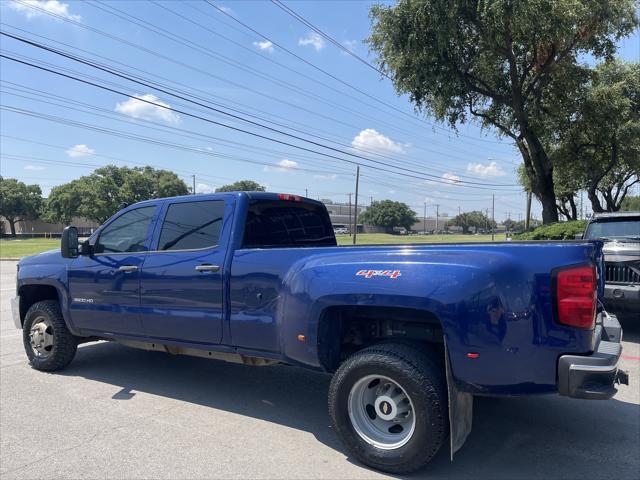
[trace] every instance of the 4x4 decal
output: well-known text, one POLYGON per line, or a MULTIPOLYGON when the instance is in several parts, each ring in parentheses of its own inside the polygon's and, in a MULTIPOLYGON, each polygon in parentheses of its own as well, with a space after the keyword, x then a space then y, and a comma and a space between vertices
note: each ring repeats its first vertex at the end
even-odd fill
POLYGON ((356 276, 362 276, 366 278, 371 278, 376 276, 380 276, 387 277, 394 279, 402 275, 400 270, 359 270, 356 274, 356 276))

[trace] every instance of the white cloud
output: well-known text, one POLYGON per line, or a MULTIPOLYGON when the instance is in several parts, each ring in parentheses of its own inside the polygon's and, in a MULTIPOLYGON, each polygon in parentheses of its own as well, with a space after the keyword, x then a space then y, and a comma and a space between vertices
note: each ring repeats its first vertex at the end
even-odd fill
POLYGON ((79 157, 84 157, 93 155, 96 151, 84 144, 78 144, 66 150, 66 154, 70 157, 74 158, 79 157))
POLYGON ((219 9, 226 13, 231 14, 232 14, 235 12, 229 7, 218 5, 219 9))
POLYGON ((45 167, 32 165, 29 164, 24 167, 24 170, 33 171, 38 171, 45 170, 45 167))
POLYGON ((507 174, 495 161, 491 161, 487 164, 477 163, 469 163, 467 166, 467 172, 481 177, 494 177, 503 176, 507 174))
POLYGON ((318 52, 323 49, 325 45, 325 41, 323 37, 318 34, 314 32, 309 32, 307 36, 299 39, 298 45, 303 46, 310 46, 318 52))
POLYGON ((273 53, 274 49, 273 44, 271 41, 256 41, 258 42, 253 42, 253 45, 259 49, 259 50, 268 52, 269 53, 273 53))
POLYGON ((452 173, 446 172, 442 175, 442 179, 448 183, 452 184, 456 184, 460 182, 460 177, 452 173))
POLYGON ((354 148, 364 150, 375 153, 403 153, 404 151, 403 145, 378 132, 375 130, 370 128, 361 131, 351 142, 354 148))
MULTIPOLYGON (((356 40, 345 40, 341 43, 346 49, 354 53, 356 46, 360 43, 356 40)), ((341 51, 342 55, 347 55, 347 52, 341 51)))
POLYGON ((214 193, 215 191, 215 187, 213 187, 207 184, 203 183, 197 183, 196 186, 196 192, 200 194, 205 194, 214 193))
POLYGON ((266 166, 262 169, 266 172, 271 171, 275 171, 286 172, 294 170, 298 168, 298 162, 292 160, 286 159, 282 159, 276 163, 275 167, 270 166, 266 166))
POLYGON ((81 15, 71 14, 69 10, 69 4, 61 2, 57 0, 21 0, 21 4, 15 1, 9 3, 10 8, 14 10, 25 14, 28 19, 38 16, 49 14, 58 15, 65 18, 76 21, 81 21, 81 15))
POLYGON ((297 168, 298 164, 296 161, 294 161, 287 159, 283 159, 278 162, 279 166, 286 169, 297 168))
POLYGON ((136 95, 123 102, 116 104, 115 111, 137 119, 152 120, 157 120, 171 124, 176 124, 180 122, 180 115, 164 107, 170 107, 170 105, 161 101, 153 94, 146 94, 142 95, 136 95), (147 102, 152 102, 158 105, 154 105, 147 102))
POLYGON ((314 179, 323 180, 333 180, 337 179, 337 174, 317 174, 313 176, 314 179))

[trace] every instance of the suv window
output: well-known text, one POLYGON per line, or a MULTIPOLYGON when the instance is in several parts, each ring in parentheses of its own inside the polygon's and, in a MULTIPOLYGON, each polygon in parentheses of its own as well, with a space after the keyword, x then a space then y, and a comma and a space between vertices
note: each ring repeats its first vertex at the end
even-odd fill
POLYGON ((250 203, 246 221, 243 245, 246 248, 331 246, 337 245, 330 219, 324 206, 309 203, 290 201, 262 201, 258 200, 250 203))
POLYGON ((619 218, 617 219, 597 220, 589 224, 585 236, 586 239, 625 239, 636 240, 640 239, 640 218, 619 218))
POLYGON ((137 252, 146 251, 148 248, 148 231, 150 222, 156 209, 156 205, 131 210, 124 213, 106 226, 100 233, 96 244, 94 248, 95 253, 108 253, 137 252))
POLYGON ((224 201, 217 200, 211 201, 185 202, 170 204, 163 223, 159 241, 158 250, 189 250, 207 248, 218 244, 219 240, 224 212, 224 201))

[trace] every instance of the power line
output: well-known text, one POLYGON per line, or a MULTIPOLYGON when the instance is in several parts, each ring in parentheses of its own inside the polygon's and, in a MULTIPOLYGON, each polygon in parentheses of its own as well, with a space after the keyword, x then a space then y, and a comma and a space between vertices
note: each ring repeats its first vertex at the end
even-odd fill
MULTIPOLYGON (((73 56, 44 45, 4 32, 0 32, 1 34, 33 46, 94 68, 141 85, 146 86, 213 111, 267 130, 332 151, 373 163, 385 165, 387 163, 379 161, 303 138, 240 116, 203 104, 167 90, 132 78, 113 70, 73 56)), ((313 150, 307 148, 236 127, 162 104, 137 97, 138 101, 150 104, 163 109, 173 111, 184 115, 267 140, 287 145, 291 147, 322 155, 351 163, 358 163, 349 160, 313 150)), ((85 80, 28 62, 23 61, 3 54, 3 57, 16 62, 74 80, 124 96, 131 97, 127 94, 109 87, 85 80)), ((408 172, 417 173, 425 176, 438 178, 434 182, 448 184, 434 175, 426 174, 395 165, 396 169, 408 172)), ((459 180, 454 183, 474 185, 493 186, 512 186, 510 185, 481 183, 459 180)))
MULTIPOLYGON (((115 88, 125 89, 125 86, 112 82, 107 82, 97 77, 92 76, 80 73, 76 71, 68 69, 44 62, 39 62, 42 64, 48 65, 59 70, 74 74, 76 76, 80 76, 105 83, 117 87, 115 88)), ((374 153, 377 157, 397 161, 403 161, 397 158, 387 155, 374 153)), ((212 139, 229 143, 234 143, 238 145, 245 145, 236 142, 231 142, 227 140, 216 137, 207 136, 208 139, 212 139)), ((161 125, 155 122, 150 122, 146 120, 142 120, 147 123, 152 123, 155 125, 159 125, 163 128, 170 128, 176 130, 181 130, 186 132, 186 130, 179 129, 176 127, 168 127, 164 125, 161 125)), ((31 58, 15 54, 13 54, 22 59, 26 59, 34 62, 38 60, 31 58)), ((67 97, 58 97, 65 99, 65 101, 73 103, 78 103, 78 102, 67 97)), ((350 146, 337 142, 329 140, 328 141, 343 147, 348 147, 350 146)), ((358 148, 354 148, 355 150, 364 152, 369 154, 373 153, 368 150, 358 148)), ((425 167, 421 165, 416 166, 429 170, 436 170, 430 167, 425 167)), ((469 182, 472 183, 477 183, 483 185, 502 185, 500 184, 488 184, 476 182, 469 182)), ((96 109, 96 107, 86 104, 82 104, 91 108, 96 109)), ((416 165, 415 162, 404 162, 410 165, 416 165)), ((310 135, 317 138, 324 139, 324 137, 312 135, 310 135)), ((301 130, 294 129, 297 132, 307 133, 301 130)), ((459 175, 460 177, 473 178, 460 174, 459 175)), ((268 151, 270 150, 262 148, 261 151, 268 151)), ((112 111, 108 111, 109 114, 113 115, 112 111)), ((13 82, 2 81, 10 84, 13 82)), ((68 108, 65 104, 62 108, 68 108)), ((247 147, 243 146, 242 149, 247 149, 247 147)), ((38 91, 37 89, 32 89, 30 90, 38 91)), ((107 111, 103 109, 98 109, 102 111, 107 111)), ((117 114, 121 116, 126 116, 121 114, 117 114)), ((425 174, 430 176, 433 177, 433 175, 425 174)), ((45 92, 39 91, 41 94, 45 92)), ((47 96, 52 95, 47 93, 47 96)), ((187 92, 185 95, 189 95, 187 92)), ((276 125, 280 125, 277 122, 276 125)), ((220 104, 214 103, 216 105, 220 104)))
MULTIPOLYGON (((313 133, 305 132, 289 125, 283 125, 282 123, 274 122, 273 120, 264 120, 292 130, 312 137, 317 138, 334 143, 346 148, 352 149, 353 147, 349 145, 346 145, 340 142, 328 139, 325 137, 314 134, 313 133)), ((179 92, 183 95, 189 95, 200 100, 207 101, 214 104, 218 106, 222 106, 233 111, 238 112, 251 117, 256 118, 263 120, 265 119, 258 116, 239 110, 233 108, 227 105, 219 104, 221 103, 212 102, 208 99, 203 99, 190 93, 181 92, 172 87, 168 87, 164 85, 160 84, 156 82, 156 85, 160 85, 166 88, 171 88, 175 91, 179 92)), ((104 68, 105 64, 101 64, 92 60, 83 59, 82 57, 77 55, 71 54, 62 50, 52 49, 55 51, 63 53, 71 56, 70 58, 78 59, 82 59, 88 61, 94 65, 102 65, 104 68)), ((398 159, 376 152, 372 152, 358 147, 354 149, 361 151, 364 151, 369 154, 372 154, 378 157, 385 158, 397 161, 398 159)), ((422 148, 424 150, 429 151, 435 153, 439 155, 447 156, 456 159, 459 157, 457 157, 448 153, 442 152, 435 150, 426 149, 422 148)), ((148 83, 152 83, 153 81, 137 76, 133 75, 133 79, 134 78, 141 79, 148 83)), ((138 48, 140 48, 144 51, 154 53, 153 51, 140 46, 134 45, 138 48)), ((464 178, 470 178, 474 180, 476 178, 467 176, 462 174, 458 174, 459 177, 464 178)), ((418 167, 420 168, 424 168, 433 170, 433 168, 420 164, 418 167)), ((102 32, 102 33, 110 38, 117 38, 110 34, 102 32)), ((117 72, 119 71, 110 66, 108 70, 117 72)), ((412 162, 409 162, 403 159, 403 160, 398 160, 403 162, 408 164, 412 164, 412 162)), ((129 66, 129 68, 134 68, 135 70, 142 71, 148 74, 148 72, 129 66)), ((301 107, 300 108, 311 113, 316 114, 316 112, 310 111, 301 107)), ((40 35, 34 34, 32 32, 28 32, 39 37, 43 38, 47 38, 40 35)), ((64 43, 53 40, 54 42, 59 43, 63 45, 70 46, 64 43)), ((487 185, 503 186, 501 184, 486 184, 487 185)), ((79 49, 76 47, 70 47, 78 50, 88 52, 85 50, 79 49)), ((331 118, 320 114, 321 117, 326 118, 332 120, 331 118)), ((11 26, 11 27, 21 31, 25 31, 16 27, 11 26)), ((123 65, 127 65, 117 61, 115 62, 123 65)), ((486 185, 484 183, 478 182, 473 182, 476 183, 486 185)), ((127 75, 132 76, 132 74, 127 72, 127 75)), ((130 44, 130 42, 123 41, 127 44, 130 44)), ((106 58, 99 55, 96 55, 102 58, 106 58)), ((182 62, 178 62, 179 64, 184 65, 182 62)), ((162 57, 167 59, 170 57, 162 57)), ((119 73, 123 73, 120 69, 119 73)), ((151 88, 159 88, 151 86, 151 88)), ((413 163, 414 166, 418 164, 413 163)), ((196 71, 200 71, 198 68, 196 71)), ((299 107, 295 105, 291 106, 299 107)), ((359 128, 354 126, 353 126, 355 128, 359 128)))
MULTIPOLYGON (((44 14, 54 17, 110 39, 117 41, 155 56, 213 78, 273 100, 302 110, 308 113, 340 123, 344 123, 343 121, 331 118, 317 112, 313 111, 287 101, 276 98, 264 92, 259 92, 244 85, 232 81, 167 56, 160 52, 149 49, 145 47, 104 31, 58 14, 49 11, 32 4, 24 2, 20 0, 14 0, 18 3, 44 14)), ((406 116, 413 120, 417 120, 416 118, 390 105, 390 107, 402 113, 406 116)), ((169 38, 168 35, 175 37, 178 36, 165 30, 168 34, 154 32, 169 38)), ((201 46, 187 40, 191 44, 191 48, 204 49, 201 46)), ((366 94, 378 103, 383 102, 376 97, 366 94)), ((309 64, 312 62, 306 61, 292 52, 288 51, 290 53, 309 64)), ((477 139, 473 137, 462 135, 473 140, 486 141, 483 139, 477 139)), ((447 131, 447 130, 432 123, 435 128, 447 131)), ((230 14, 212 5, 226 15, 230 14)), ((209 50, 211 54, 220 57, 220 55, 209 50)), ((393 124, 389 128, 398 129, 393 124)), ((121 12, 125 15, 132 16, 123 12, 121 12)), ((95 5, 91 5, 97 8, 101 8, 95 5)), ((114 15, 119 16, 119 15, 109 12, 114 15)), ((183 45, 185 41, 180 41, 183 45)), ((314 67, 322 71, 319 67, 314 67)), ((235 17, 231 16, 236 22, 235 17)), ((279 48, 285 48, 279 45, 279 48)), ((497 144, 500 142, 492 142, 497 144)), ((116 9, 110 6, 111 9, 116 9)))
MULTIPOLYGON (((256 30, 249 25, 243 22, 228 12, 212 3, 210 0, 203 0, 209 5, 260 37, 270 42, 275 46, 302 62, 319 71, 342 84, 359 93, 389 108, 398 112, 403 115, 408 117, 415 121, 418 120, 415 116, 411 116, 404 111, 372 95, 345 81, 298 55, 267 36, 256 30)), ((469 138, 473 140, 492 143, 501 143, 495 141, 477 138, 457 133, 457 136, 469 138)), ((436 129, 442 130, 448 133, 452 133, 447 129, 442 127, 434 123, 424 120, 422 121, 436 129)))
POLYGON ((371 64, 365 59, 361 57, 338 41, 314 25, 302 16, 279 0, 271 0, 272 3, 300 22, 304 25, 310 28, 324 38, 347 54, 388 79, 393 80, 392 78, 383 71, 371 64))
MULTIPOLYGON (((91 4, 94 7, 142 27, 166 38, 202 52, 235 67, 270 80, 282 84, 281 80, 277 79, 271 75, 258 72, 253 69, 248 69, 243 65, 228 57, 213 51, 176 34, 168 30, 111 6, 107 6, 99 2, 103 7, 91 4), (104 7, 119 13, 119 14, 105 9, 104 7)), ((151 2, 159 7, 222 38, 269 61, 314 81, 336 92, 343 94, 344 93, 283 64, 258 53, 201 24, 178 13, 156 2, 151 2)), ((300 94, 314 98, 322 103, 331 105, 337 108, 341 109, 365 119, 379 122, 384 124, 389 128, 406 133, 402 130, 397 128, 395 124, 389 124, 378 119, 374 119, 370 117, 331 101, 319 97, 306 91, 302 91, 292 84, 285 82, 289 89, 293 88, 300 94)), ((419 147, 417 147, 423 150, 432 152, 453 158, 458 158, 448 153, 419 147)), ((312 110, 310 113, 336 122, 343 123, 343 121, 322 115, 312 110)), ((102 32, 101 33, 111 38, 130 44, 116 36, 102 32)), ((297 105, 293 105, 288 102, 270 97, 275 100, 292 106, 296 108, 303 108, 297 105)), ((169 58, 155 51, 154 54, 159 55, 163 58, 169 58)), ((92 28, 92 30, 99 34, 99 30, 92 28)), ((410 119, 415 120, 414 116, 409 116, 410 119)), ((239 86, 237 83, 231 82, 234 85, 239 86)), ((354 99, 354 97, 347 95, 349 98, 354 99)), ((141 48, 134 44, 133 46, 137 48, 141 48)), ((364 102, 367 105, 372 106, 371 104, 364 102)), ((185 65, 179 61, 178 64, 185 65)), ((197 68, 196 71, 203 72, 197 68)), ((358 127, 351 125, 354 129, 358 127)), ((150 50, 142 48, 146 51, 150 50)))
MULTIPOLYGON (((124 114, 115 112, 71 99, 65 97, 49 94, 42 96, 60 98, 62 103, 57 103, 51 102, 38 98, 29 97, 11 92, 5 92, 9 95, 32 100, 47 104, 53 105, 67 109, 78 111, 100 117, 112 119, 125 123, 139 126, 164 133, 168 132, 175 135, 186 138, 198 139, 202 138, 215 145, 221 145, 215 142, 222 142, 236 145, 232 148, 249 151, 268 152, 278 156, 287 155, 285 153, 263 148, 253 148, 240 143, 221 138, 194 132, 173 126, 168 126, 144 119, 139 119, 136 121, 127 120, 128 116, 124 114), (73 107, 65 102, 73 104, 80 105, 90 110, 106 112, 106 115, 73 107)), ((291 169, 316 173, 332 173, 342 175, 352 173, 345 170, 314 170, 296 167, 291 169)), ((269 167, 276 167, 276 165, 268 163, 227 155, 227 158, 263 165, 269 167)), ((315 158, 297 154, 295 158, 306 158, 315 161, 319 160, 315 158)), ((44 92, 33 89, 27 89, 38 92, 42 95, 44 92)), ((9 87, 11 89, 22 91, 21 89, 9 87)), ((2 80, 2 83, 13 83, 2 80)))

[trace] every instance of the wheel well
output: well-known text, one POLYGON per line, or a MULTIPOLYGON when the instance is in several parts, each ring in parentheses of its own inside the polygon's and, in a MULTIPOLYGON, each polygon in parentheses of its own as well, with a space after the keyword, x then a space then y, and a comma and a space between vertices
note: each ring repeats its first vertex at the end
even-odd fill
POLYGON ((319 322, 318 339, 318 352, 320 363, 326 371, 334 371, 344 359, 355 352, 373 344, 389 341, 417 344, 422 347, 428 347, 443 351, 444 345, 442 325, 437 317, 429 311, 411 308, 366 306, 338 306, 326 308, 322 313, 319 322))
POLYGON ((25 285, 19 288, 20 302, 20 317, 22 322, 23 322, 27 312, 32 305, 43 300, 54 300, 59 301, 58 291, 55 287, 48 285, 25 285))

